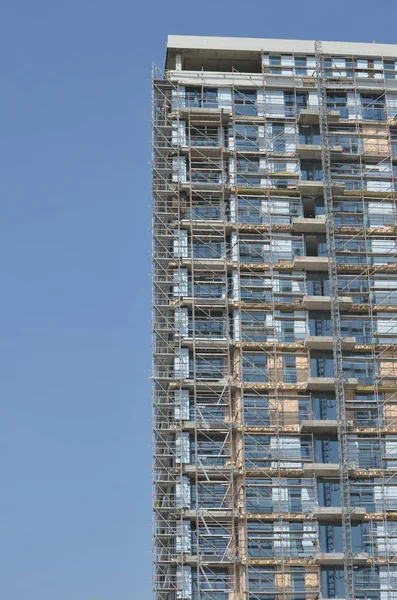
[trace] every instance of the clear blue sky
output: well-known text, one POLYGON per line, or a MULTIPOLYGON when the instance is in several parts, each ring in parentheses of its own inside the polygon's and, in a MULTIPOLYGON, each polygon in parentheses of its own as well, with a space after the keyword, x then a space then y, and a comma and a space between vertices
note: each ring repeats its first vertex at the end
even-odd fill
POLYGON ((167 33, 369 41, 396 43, 396 6, 391 0, 322 3, 318 0, 227 2, 212 0, 135 3, 131 0, 3 0, 0 10, 1 151, 0 202, 1 319, 0 342, 0 474, 0 599, 11 600, 150 600, 151 594, 150 384, 148 379, 150 368, 150 77, 152 60, 162 66, 167 33))

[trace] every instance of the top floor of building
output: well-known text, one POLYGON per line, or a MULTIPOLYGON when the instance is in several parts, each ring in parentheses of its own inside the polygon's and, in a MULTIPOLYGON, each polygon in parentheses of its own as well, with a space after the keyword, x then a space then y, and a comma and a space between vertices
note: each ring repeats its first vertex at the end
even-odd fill
MULTIPOLYGON (((247 85, 259 85, 264 74, 270 84, 272 80, 287 83, 289 79, 300 79, 307 82, 306 78, 313 78, 316 68, 315 40, 294 40, 170 35, 168 36, 165 68, 168 76, 179 80, 194 79, 205 76, 207 85, 211 76, 215 85, 224 84, 240 74, 245 76, 247 85)), ((351 80, 361 81, 363 85, 374 87, 385 85, 397 88, 397 44, 360 43, 346 42, 322 42, 322 48, 325 60, 325 73, 328 78, 336 82, 351 80)))

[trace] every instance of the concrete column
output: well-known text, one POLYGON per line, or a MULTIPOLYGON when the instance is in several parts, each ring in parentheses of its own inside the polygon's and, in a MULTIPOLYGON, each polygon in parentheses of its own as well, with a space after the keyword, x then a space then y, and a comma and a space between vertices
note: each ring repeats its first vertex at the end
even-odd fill
POLYGON ((175 70, 180 71, 182 70, 182 55, 181 53, 177 53, 175 59, 175 70))

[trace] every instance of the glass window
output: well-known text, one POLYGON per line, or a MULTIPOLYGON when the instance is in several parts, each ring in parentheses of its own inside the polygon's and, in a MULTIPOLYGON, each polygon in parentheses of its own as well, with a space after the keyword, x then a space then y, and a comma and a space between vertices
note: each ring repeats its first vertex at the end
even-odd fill
POLYGON ((342 119, 346 119, 348 117, 347 104, 347 97, 345 93, 341 93, 337 92, 338 93, 331 93, 327 94, 327 104, 328 110, 338 110, 342 119))
POLYGON ((268 558, 272 557, 274 553, 273 548, 273 523, 254 523, 248 522, 247 527, 247 539, 248 555, 254 557, 264 557, 268 558))
POLYGON ((374 363, 371 358, 367 358, 357 359, 348 357, 350 358, 344 358, 343 362, 343 366, 344 374, 346 378, 354 378, 358 379, 359 383, 363 385, 373 385, 374 381, 374 363))
POLYGON ((189 132, 191 146, 217 147, 220 143, 220 135, 219 128, 215 126, 203 125, 205 126, 191 126, 189 132))
POLYGON ((223 509, 228 507, 228 488, 227 484, 206 482, 204 483, 199 483, 197 487, 194 483, 191 487, 191 505, 193 509, 197 508, 214 509, 223 509))
POLYGON ((222 254, 222 250, 223 250, 221 242, 216 242, 208 241, 207 243, 203 241, 194 241, 193 244, 193 258, 221 258, 222 254))
POLYGON ((331 316, 329 312, 313 311, 309 311, 309 330, 311 336, 328 336, 332 335, 332 321, 331 316))
POLYGON ((227 448, 228 448, 223 437, 215 437, 212 439, 205 437, 206 438, 191 439, 190 447, 191 451, 191 464, 197 464, 219 467, 224 465, 225 463, 227 448))
POLYGON ((192 569, 192 600, 228 600, 230 588, 229 577, 227 569, 212 568, 201 567, 200 570, 192 569))
POLYGON ((311 126, 299 126, 299 144, 320 145, 321 143, 321 137, 320 130, 318 125, 311 126))
POLYGON ((237 162, 236 166, 237 170, 237 173, 258 173, 259 169, 259 158, 237 157, 237 162))
POLYGON ((311 373, 312 377, 334 377, 334 363, 332 353, 323 352, 317 351, 312 351, 311 354, 311 373))
POLYGON ((209 108, 215 108, 218 106, 217 95, 217 89, 215 88, 187 87, 185 91, 185 102, 187 107, 200 108, 204 107, 209 108))
POLYGON ((267 356, 259 354, 243 354, 243 380, 247 382, 267 382, 268 380, 267 356))
POLYGON ((272 488, 270 485, 266 485, 265 481, 261 479, 255 479, 247 478, 246 483, 246 507, 248 512, 260 512, 269 513, 273 512, 273 503, 272 488))
POLYGON ((247 425, 253 425, 270 426, 270 419, 269 398, 266 396, 261 396, 245 394, 243 399, 244 413, 244 423, 247 425))
POLYGON ((235 128, 236 144, 236 149, 242 151, 256 151, 259 149, 258 138, 258 130, 257 126, 249 125, 238 124, 235 128))
POLYGON ((194 554, 216 556, 224 556, 227 550, 230 540, 230 534, 228 535, 227 531, 224 527, 218 526, 204 526, 196 528, 194 526, 191 531, 192 553, 194 554))
POLYGON ((385 100, 383 95, 368 94, 360 93, 361 100, 361 104, 362 108, 363 119, 368 120, 385 120, 385 100))
POLYGON ((322 170, 322 166, 320 161, 316 161, 302 160, 301 163, 301 176, 302 180, 307 181, 321 181, 323 178, 322 170))
POLYGON ((195 362, 192 358, 190 361, 190 378, 196 377, 206 379, 223 379, 223 358, 217 358, 209 355, 204 358, 200 356, 196 357, 195 362))
POLYGON ((247 468, 253 467, 266 468, 271 465, 270 459, 271 455, 270 442, 270 437, 265 435, 246 435, 244 439, 244 449, 247 468))
POLYGON ((253 116, 257 115, 256 95, 256 91, 248 90, 235 90, 234 95, 234 100, 235 114, 238 116, 253 116))
MULTIPOLYGON (((296 356, 290 355, 283 355, 283 379, 284 383, 296 383, 297 381, 296 360, 296 356)), ((294 323, 292 320, 292 329, 290 324, 288 328, 286 333, 283 337, 283 341, 293 341, 295 338, 293 329, 294 323)))
POLYGON ((275 600, 277 595, 273 595, 275 591, 274 584, 274 567, 248 567, 248 587, 249 591, 248 596, 248 600, 275 600))

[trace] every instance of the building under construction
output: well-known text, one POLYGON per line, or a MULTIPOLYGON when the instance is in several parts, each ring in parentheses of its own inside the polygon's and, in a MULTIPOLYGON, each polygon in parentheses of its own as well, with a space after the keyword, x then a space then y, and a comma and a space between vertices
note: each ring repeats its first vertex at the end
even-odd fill
POLYGON ((169 36, 164 71, 153 69, 153 456, 154 562, 153 591, 155 600, 287 600, 344 599, 397 600, 397 45, 258 39, 169 36))

